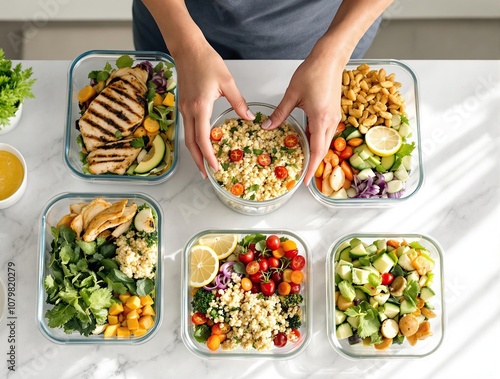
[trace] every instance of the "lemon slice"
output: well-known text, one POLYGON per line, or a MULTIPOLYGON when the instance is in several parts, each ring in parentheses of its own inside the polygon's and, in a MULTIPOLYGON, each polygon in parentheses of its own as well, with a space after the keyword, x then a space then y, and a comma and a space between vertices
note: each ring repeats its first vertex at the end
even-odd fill
POLYGON ((219 260, 214 250, 208 246, 196 245, 191 248, 190 261, 190 286, 195 287, 202 287, 212 282, 217 274, 219 269, 219 260))
POLYGON ((198 244, 210 247, 215 251, 219 260, 223 259, 229 256, 236 248, 239 236, 236 234, 208 234, 203 236, 198 240, 198 244))
POLYGON ((365 136, 365 141, 369 149, 374 153, 382 157, 390 156, 395 154, 400 148, 402 143, 402 137, 395 129, 383 126, 376 126, 369 129, 365 136))

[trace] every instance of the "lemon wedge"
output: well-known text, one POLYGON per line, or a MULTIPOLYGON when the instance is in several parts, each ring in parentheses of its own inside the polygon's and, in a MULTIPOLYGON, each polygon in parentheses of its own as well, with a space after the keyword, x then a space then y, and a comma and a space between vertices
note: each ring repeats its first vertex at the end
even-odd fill
POLYGON ((221 260, 229 256, 236 248, 238 241, 239 236, 236 234, 207 234, 198 239, 198 244, 202 245, 207 246, 213 249, 217 255, 218 259, 221 260))
POLYGON ((395 129, 383 126, 376 126, 369 129, 365 136, 365 142, 369 149, 374 153, 382 157, 385 157, 393 155, 400 149, 402 142, 402 137, 395 129))
POLYGON ((189 285, 196 288, 205 286, 212 282, 217 274, 219 269, 219 260, 214 250, 208 246, 196 245, 191 248, 190 261, 190 276, 189 285))

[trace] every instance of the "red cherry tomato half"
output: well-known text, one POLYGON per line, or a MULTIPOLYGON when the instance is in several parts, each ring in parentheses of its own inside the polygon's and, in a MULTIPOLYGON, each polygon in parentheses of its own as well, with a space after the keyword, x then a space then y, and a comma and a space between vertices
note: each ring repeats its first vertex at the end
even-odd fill
POLYGON ((281 179, 283 179, 287 177, 288 176, 288 172, 286 168, 283 166, 277 166, 274 171, 276 178, 281 179))
POLYGON ((296 293, 300 293, 300 291, 301 285, 296 283, 291 282, 290 285, 291 286, 290 291, 291 294, 296 293))
POLYGON ((286 345, 287 341, 287 335, 286 337, 285 333, 279 332, 274 338, 273 342, 276 347, 283 347, 286 345))
POLYGON ((267 258, 269 268, 279 268, 281 265, 281 263, 279 259, 274 257, 271 257, 267 258))
POLYGON ((306 261, 305 257, 301 255, 297 255, 291 259, 291 268, 294 270, 301 270, 304 268, 306 261))
POLYGON ((235 149, 230 151, 230 155, 229 157, 232 162, 236 162, 241 161, 244 155, 243 151, 240 149, 235 149))
POLYGON ((291 148, 295 147, 298 143, 298 138, 294 135, 287 135, 284 140, 284 144, 287 148, 291 148))
POLYGON ((220 141, 222 137, 223 133, 222 134, 222 129, 218 127, 215 127, 211 129, 210 133, 210 137, 212 141, 220 141))
POLYGON ((283 274, 281 270, 273 270, 272 275, 271 273, 271 278, 275 283, 279 283, 283 281, 283 274))
POLYGON ((261 291, 264 295, 269 296, 273 295, 276 289, 276 287, 275 282, 271 279, 267 280, 269 281, 262 282, 260 283, 260 287, 261 291))
POLYGON ((259 262, 255 261, 250 261, 246 266, 245 270, 248 275, 252 275, 257 273, 260 269, 260 265, 259 262))
POLYGON ((267 272, 269 268, 269 264, 268 259, 264 258, 260 258, 258 262, 260 267, 260 270, 263 272, 267 272))
POLYGON ((391 284, 394 279, 394 275, 390 273, 383 273, 381 276, 382 281, 381 282, 382 285, 387 285, 391 284))
POLYGON ((231 193, 235 196, 241 196, 244 192, 244 186, 240 183, 236 183, 234 184, 233 184, 230 190, 231 193))
POLYGON ((266 242, 266 246, 271 250, 277 250, 280 246, 280 240, 278 236, 276 235, 271 235, 267 237, 266 242))
POLYGON ((291 259, 292 259, 298 255, 298 249, 292 249, 285 252, 285 257, 291 259))
POLYGON ((258 164, 264 167, 270 165, 271 163, 271 157, 267 154, 260 154, 257 158, 257 160, 258 164))
POLYGON ((204 314, 201 312, 196 312, 193 314, 191 319, 194 325, 200 325, 205 324, 208 320, 208 319, 205 314, 204 314))
POLYGON ((294 343, 298 342, 298 341, 300 337, 300 332, 296 329, 292 329, 287 335, 287 340, 290 342, 294 343))
POLYGON ((245 264, 247 264, 254 260, 254 255, 253 251, 249 250, 247 250, 247 252, 239 254, 238 257, 239 261, 245 264))

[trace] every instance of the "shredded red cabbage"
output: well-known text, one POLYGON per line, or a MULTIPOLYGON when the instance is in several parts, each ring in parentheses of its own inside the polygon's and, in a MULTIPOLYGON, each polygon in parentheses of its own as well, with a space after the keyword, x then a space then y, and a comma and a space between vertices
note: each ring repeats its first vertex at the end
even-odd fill
POLYGON ((156 92, 160 94, 164 94, 166 91, 167 84, 167 80, 163 77, 163 70, 161 70, 153 74, 151 81, 156 85, 156 92))
POLYGON ((356 191, 354 198, 380 198, 386 196, 390 198, 400 198, 404 192, 404 188, 400 191, 391 195, 387 192, 388 188, 387 182, 385 181, 384 177, 380 172, 376 172, 374 177, 369 176, 369 177, 363 180, 356 175, 355 174, 352 186, 356 191))

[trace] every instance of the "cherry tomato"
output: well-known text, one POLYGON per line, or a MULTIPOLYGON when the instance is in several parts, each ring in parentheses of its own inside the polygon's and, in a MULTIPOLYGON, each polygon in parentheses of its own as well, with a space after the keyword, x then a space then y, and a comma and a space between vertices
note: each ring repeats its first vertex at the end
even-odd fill
POLYGON ((241 286, 242 290, 246 291, 250 291, 252 288, 253 283, 252 283, 250 279, 246 277, 243 277, 241 280, 241 286))
POLYGON ((201 312, 196 312, 193 314, 191 319, 194 325, 200 325, 205 324, 208 320, 208 319, 205 314, 204 314, 201 312))
POLYGON ((231 193, 235 196, 241 196, 244 192, 244 186, 240 183, 236 183, 234 184, 233 184, 230 190, 231 193))
POLYGON ((273 258, 274 257, 279 259, 285 256, 285 252, 281 246, 277 249, 272 251, 273 258))
POLYGON ((206 343, 208 348, 213 351, 217 350, 220 346, 221 342, 219 336, 217 335, 212 335, 208 338, 206 343))
POLYGON ((306 261, 305 257, 301 255, 296 255, 296 256, 292 258, 290 267, 294 270, 301 270, 304 268, 306 261))
POLYGON ((255 243, 251 243, 250 245, 249 243, 248 249, 254 252, 255 253, 257 252, 256 248, 256 244, 255 243))
POLYGON ((287 148, 291 148, 295 147, 298 143, 298 138, 294 135, 287 135, 284 140, 284 144, 287 148))
POLYGON ((253 283, 261 283, 264 277, 262 272, 259 271, 254 274, 250 275, 249 278, 252 282, 253 283))
POLYGON ((274 338, 273 342, 276 347, 283 347, 286 345, 287 341, 287 335, 286 337, 285 333, 279 332, 274 338))
POLYGON ((342 137, 337 137, 334 141, 334 149, 340 152, 344 150, 346 147, 346 140, 342 137))
POLYGON ((291 259, 292 259, 298 255, 298 249, 291 249, 293 250, 289 250, 285 252, 285 257, 291 259))
POLYGON ((213 325, 211 329, 212 334, 215 335, 227 334, 231 329, 230 325, 228 323, 224 322, 220 322, 213 325))
POLYGON ((230 160, 233 162, 237 162, 241 160, 243 158, 244 154, 242 150, 240 149, 235 149, 230 151, 230 160))
POLYGON ((271 273, 271 278, 275 283, 279 283, 283 281, 283 274, 281 270, 273 270, 272 275, 271 273))
POLYGON ((279 259, 273 256, 273 257, 266 258, 268 262, 269 268, 279 268, 281 265, 281 263, 279 259))
POLYGON ((254 260, 254 252, 250 250, 247 250, 246 253, 242 253, 238 255, 238 257, 239 261, 245 264, 247 264, 254 260))
POLYGON ((273 295, 276 289, 276 287, 275 282, 271 279, 268 280, 260 283, 260 287, 261 291, 264 295, 269 296, 273 295))
POLYGON ((304 274, 303 272, 298 270, 294 270, 291 274, 290 278, 291 282, 296 284, 300 284, 303 282, 304 278, 304 274))
POLYGON ((251 290, 251 293, 255 294, 260 293, 260 285, 257 283, 253 283, 251 290))
POLYGON ((387 285, 391 284, 394 279, 394 275, 388 272, 389 273, 383 273, 381 276, 382 281, 381 282, 382 285, 387 285))
POLYGON ((291 285, 289 283, 285 282, 281 282, 278 286, 278 291, 279 295, 285 296, 289 294, 290 294, 291 289, 291 285))
POLYGON ((290 283, 291 288, 290 291, 291 294, 298 293, 300 293, 301 285, 296 283, 290 283))
POLYGON ((286 168, 283 166, 277 166, 274 171, 275 175, 277 179, 283 179, 287 177, 288 176, 288 172, 286 168))
POLYGON ((219 338, 219 339, 221 343, 225 341, 227 337, 227 335, 225 334, 220 334, 216 336, 219 338))
POLYGON ((269 235, 266 239, 266 247, 273 251, 279 249, 280 245, 280 240, 278 236, 276 235, 269 235))
POLYGON ((288 268, 284 270, 283 271, 283 281, 290 283, 291 281, 291 275, 293 271, 293 270, 288 268))
POLYGON ((261 154, 257 157, 257 161, 259 165, 265 167, 270 165, 271 163, 271 157, 267 154, 263 153, 265 154, 261 154))
POLYGON ((222 129, 218 127, 215 127, 211 129, 210 133, 210 137, 212 141, 220 141, 222 137, 223 133, 222 134, 222 129))
POLYGON ((289 250, 292 250, 297 249, 297 244, 292 240, 285 240, 281 245, 281 246, 285 252, 289 250))
POLYGON ((349 159, 353 154, 353 150, 351 146, 346 146, 342 152, 341 152, 339 157, 344 160, 349 159))
POLYGON ((260 265, 259 262, 255 261, 250 261, 246 266, 245 270, 248 275, 252 275, 257 273, 260 269, 260 265))
POLYGON ((267 259, 265 258, 260 258, 258 262, 260 266, 260 270, 264 272, 267 272, 269 269, 269 263, 267 259))
POLYGON ((339 122, 339 123, 336 129, 335 134, 336 135, 337 135, 343 132, 346 128, 345 124, 343 122, 339 122))
POLYGON ((287 341, 294 343, 298 341, 300 337, 300 332, 296 329, 292 329, 287 335, 287 341))

